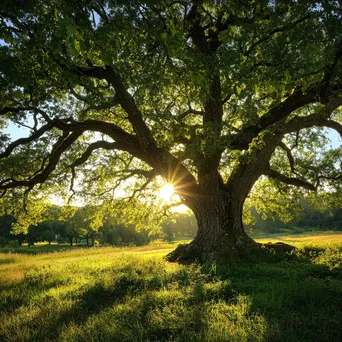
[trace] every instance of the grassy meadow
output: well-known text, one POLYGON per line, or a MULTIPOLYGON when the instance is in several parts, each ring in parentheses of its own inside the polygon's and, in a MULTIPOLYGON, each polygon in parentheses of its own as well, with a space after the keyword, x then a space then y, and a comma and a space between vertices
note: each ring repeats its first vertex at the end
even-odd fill
POLYGON ((297 249, 296 253, 279 255, 266 251, 246 262, 227 266, 213 265, 202 267, 196 265, 186 266, 166 262, 163 257, 176 246, 166 244, 141 247, 76 249, 52 252, 53 248, 36 247, 40 254, 0 253, 0 341, 214 341, 342 341, 342 235, 329 235, 278 237, 274 240, 267 238, 258 242, 281 241, 295 245, 297 249))

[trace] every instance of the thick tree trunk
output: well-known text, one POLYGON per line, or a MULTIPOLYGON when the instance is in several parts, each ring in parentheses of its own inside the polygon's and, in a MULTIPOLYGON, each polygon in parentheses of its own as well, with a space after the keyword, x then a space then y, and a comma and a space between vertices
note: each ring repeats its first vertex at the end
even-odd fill
POLYGON ((229 263, 236 260, 242 259, 245 254, 253 248, 259 247, 245 232, 242 221, 242 216, 243 198, 233 198, 228 192, 221 191, 218 196, 204 196, 199 200, 197 199, 193 208, 198 224, 198 231, 197 235, 191 243, 187 245, 179 245, 176 250, 170 253, 166 258, 170 261, 176 261, 182 263, 186 263, 197 262, 201 263, 212 262, 218 262, 229 263))
POLYGON ((258 244, 245 233, 242 221, 243 204, 248 194, 259 177, 269 169, 269 160, 275 148, 281 139, 281 135, 270 132, 263 136, 263 146, 255 145, 243 155, 225 183, 221 177, 214 160, 199 159, 199 166, 197 191, 188 190, 189 195, 184 196, 185 202, 192 210, 196 217, 198 225, 198 234, 189 245, 181 245, 174 251, 167 256, 169 261, 177 261, 181 263, 197 262, 201 263, 212 262, 228 263, 244 258, 251 250, 261 248, 258 244))

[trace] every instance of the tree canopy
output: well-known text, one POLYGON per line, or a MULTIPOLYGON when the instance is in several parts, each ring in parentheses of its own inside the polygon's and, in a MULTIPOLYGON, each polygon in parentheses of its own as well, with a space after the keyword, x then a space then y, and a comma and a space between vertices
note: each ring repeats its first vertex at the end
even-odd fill
POLYGON ((11 142, 5 134, 1 134, 0 173, 1 201, 13 204, 25 197, 26 203, 50 193, 61 193, 67 189, 88 201, 109 203, 116 197, 115 192, 123 184, 132 190, 123 192, 135 206, 135 196, 145 193, 154 197, 153 181, 159 177, 172 184, 184 204, 194 211, 199 227, 198 235, 191 245, 173 255, 170 259, 208 259, 208 249, 214 259, 224 240, 226 255, 253 243, 242 232, 242 206, 258 179, 259 193, 264 198, 276 187, 281 190, 286 188, 293 196, 299 188, 305 191, 333 191, 340 188, 341 170, 341 148, 329 149, 326 128, 334 129, 342 136, 341 106, 342 102, 342 9, 339 1, 261 1, 249 2, 216 0, 172 1, 104 0, 64 1, 5 1, 0 4, 0 121, 4 128, 9 121, 26 127, 31 131, 28 136, 11 142))

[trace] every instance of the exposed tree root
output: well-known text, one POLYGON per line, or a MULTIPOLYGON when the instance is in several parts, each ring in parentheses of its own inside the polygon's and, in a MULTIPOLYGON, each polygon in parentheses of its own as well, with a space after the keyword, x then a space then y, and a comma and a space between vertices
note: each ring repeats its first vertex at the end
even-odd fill
POLYGON ((247 240, 243 239, 242 241, 236 240, 226 239, 222 238, 214 244, 204 243, 198 239, 193 240, 190 244, 181 244, 173 251, 166 256, 166 259, 171 262, 177 262, 183 264, 198 263, 202 264, 216 262, 225 264, 229 264, 235 261, 241 261, 249 251, 260 248, 260 246, 253 240, 249 238, 247 240))
POLYGON ((179 244, 176 249, 167 255, 166 259, 171 262, 177 262, 181 264, 185 264, 198 263, 202 264, 207 263, 218 262, 226 264, 230 264, 237 261, 242 261, 246 255, 256 251, 260 251, 260 247, 265 247, 266 249, 273 250, 277 253, 287 253, 295 250, 295 247, 281 242, 273 243, 270 242, 265 244, 257 243, 252 240, 250 243, 241 245, 229 243, 223 243, 221 240, 215 247, 211 246, 200 246, 195 240, 188 244, 179 244))

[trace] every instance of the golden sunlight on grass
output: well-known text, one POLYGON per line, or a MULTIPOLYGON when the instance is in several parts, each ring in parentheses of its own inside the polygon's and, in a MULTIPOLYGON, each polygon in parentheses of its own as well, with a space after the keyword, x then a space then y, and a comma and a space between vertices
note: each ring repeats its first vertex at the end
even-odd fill
POLYGON ((183 265, 167 262, 164 256, 174 249, 174 245, 156 241, 152 244, 139 247, 111 247, 79 248, 51 253, 45 253, 42 245, 29 248, 41 253, 33 255, 15 253, 26 249, 20 246, 10 253, 0 253, 0 341, 187 341, 191 342, 204 341, 210 342, 225 341, 341 341, 341 321, 340 314, 342 302, 341 269, 342 234, 326 235, 306 237, 291 235, 298 249, 294 254, 264 254, 256 255, 242 263, 227 265, 183 265))

